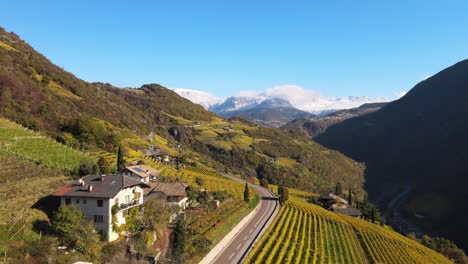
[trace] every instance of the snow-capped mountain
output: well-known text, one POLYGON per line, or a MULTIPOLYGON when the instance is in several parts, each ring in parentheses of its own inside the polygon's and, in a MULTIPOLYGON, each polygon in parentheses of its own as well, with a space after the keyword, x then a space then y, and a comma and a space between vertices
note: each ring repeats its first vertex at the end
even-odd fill
POLYGON ((262 125, 272 127, 279 127, 295 119, 302 118, 311 118, 316 116, 312 114, 298 109, 297 109, 288 101, 284 99, 275 97, 271 98, 245 97, 229 97, 221 104, 213 106, 210 110, 221 116, 228 117, 239 116, 262 125))
POLYGON ((247 97, 241 96, 237 97, 235 96, 231 96, 226 99, 221 103, 215 104, 207 109, 218 114, 226 114, 230 112, 241 110, 241 109, 246 110, 254 107, 258 105, 264 101, 264 98, 256 97, 247 97))
POLYGON ((211 106, 219 104, 223 102, 224 100, 218 97, 214 96, 209 93, 203 91, 191 89, 181 88, 174 88, 172 90, 181 96, 193 102, 194 103, 202 105, 205 109, 209 109, 211 106))
POLYGON ((372 98, 364 96, 325 97, 315 91, 306 89, 302 87, 294 85, 283 85, 273 87, 261 92, 240 92, 238 96, 231 96, 225 99, 214 96, 207 92, 195 90, 178 88, 173 90, 180 95, 194 102, 219 115, 228 117, 236 115, 264 124, 264 122, 271 123, 277 126, 297 118, 309 118, 315 116, 323 116, 334 112, 338 110, 355 108, 364 104, 380 102, 388 102, 389 100, 383 97, 378 97, 372 98))

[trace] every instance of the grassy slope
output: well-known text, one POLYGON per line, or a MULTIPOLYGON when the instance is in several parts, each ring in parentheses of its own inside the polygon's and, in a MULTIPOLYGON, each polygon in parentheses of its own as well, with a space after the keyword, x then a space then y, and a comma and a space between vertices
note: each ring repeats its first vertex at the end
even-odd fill
POLYGON ((423 246, 417 242, 398 234, 389 228, 370 223, 364 220, 333 213, 315 205, 306 202, 293 194, 287 205, 283 207, 273 223, 259 241, 246 259, 245 263, 348 263, 352 264, 365 263, 453 263, 440 254, 423 246))

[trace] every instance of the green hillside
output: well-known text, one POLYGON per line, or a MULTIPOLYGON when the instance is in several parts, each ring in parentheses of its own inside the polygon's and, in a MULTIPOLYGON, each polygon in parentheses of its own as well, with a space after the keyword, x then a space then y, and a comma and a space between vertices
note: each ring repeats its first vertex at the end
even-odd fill
POLYGON ((280 130, 261 128, 247 122, 232 124, 179 96, 175 92, 156 84, 149 84, 137 89, 124 89, 101 83, 89 83, 79 79, 53 64, 13 33, 0 29, 0 41, 4 44, 0 54, 0 115, 31 129, 41 132, 73 148, 98 153, 102 151, 115 153, 119 145, 144 152, 152 145, 170 154, 183 156, 194 165, 215 168, 220 171, 227 171, 248 177, 265 177, 272 183, 279 183, 318 192, 330 191, 340 181, 345 188, 352 187, 360 197, 364 195, 363 166, 336 152, 328 150, 302 137, 293 137, 280 130), (272 163, 271 159, 289 160, 289 163, 272 163), (222 127, 234 125, 233 131, 225 131, 222 127))

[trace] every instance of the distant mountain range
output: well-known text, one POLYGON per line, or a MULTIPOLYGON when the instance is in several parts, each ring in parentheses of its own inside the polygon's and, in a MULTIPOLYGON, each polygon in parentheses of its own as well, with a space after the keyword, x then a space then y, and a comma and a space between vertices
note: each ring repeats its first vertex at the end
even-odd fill
POLYGON ((465 237, 468 233, 468 205, 465 201, 468 197, 467 187, 468 183, 468 136, 468 60, 464 60, 419 83, 402 98, 389 104, 375 112, 346 120, 331 126, 322 134, 313 139, 327 147, 337 150, 354 159, 366 163, 366 187, 372 199, 384 206, 392 207, 394 198, 399 196, 400 210, 392 212, 400 215, 393 224, 396 227, 408 224, 399 217, 403 215, 439 235, 448 237, 468 249, 468 241, 465 237))
POLYGON ((206 109, 219 115, 225 117, 239 116, 262 125, 270 127, 279 127, 287 123, 296 119, 303 119, 312 118, 329 114, 338 110, 358 107, 364 104, 386 101, 388 100, 382 97, 376 98, 371 98, 363 96, 352 96, 336 98, 323 97, 316 93, 296 86, 287 86, 275 88, 262 93, 258 93, 246 96, 231 96, 225 99, 218 98, 206 92, 197 90, 176 88, 174 91, 183 97, 203 106, 206 109))
POLYGON ((282 125, 282 129, 286 130, 294 134, 312 138, 321 134, 325 132, 327 128, 333 125, 341 122, 348 119, 377 111, 389 103, 369 103, 356 108, 340 110, 331 113, 326 115, 314 118, 302 119, 297 119, 290 122, 283 126, 282 125))
POLYGON ((279 127, 294 119, 301 118, 308 118, 315 117, 316 115, 300 110, 292 106, 292 104, 286 100, 279 98, 268 98, 260 101, 258 98, 238 97, 230 97, 221 104, 215 105, 210 108, 211 111, 221 116, 228 117, 239 116, 267 127, 279 127))

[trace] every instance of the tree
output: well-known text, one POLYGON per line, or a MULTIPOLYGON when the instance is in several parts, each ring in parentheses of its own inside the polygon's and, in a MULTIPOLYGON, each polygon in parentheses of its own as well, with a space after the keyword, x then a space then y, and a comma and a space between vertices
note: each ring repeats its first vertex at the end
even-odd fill
POLYGON ((110 165, 105 158, 101 156, 98 161, 98 164, 101 174, 105 174, 107 175, 111 173, 111 169, 110 165))
POLYGON ((372 207, 371 220, 373 224, 376 220, 376 211, 375 207, 372 207))
POLYGON ((336 185, 335 190, 335 194, 338 195, 342 195, 342 187, 340 182, 339 181, 336 185))
POLYGON ((117 156, 117 169, 120 171, 124 169, 125 169, 126 165, 125 164, 125 160, 123 156, 123 151, 121 146, 119 146, 117 156))
POLYGON ((197 198, 197 202, 199 202, 201 204, 205 204, 209 201, 209 197, 207 192, 205 191, 201 192, 200 192, 197 198))
POLYGON ((182 217, 177 223, 174 231, 173 250, 172 252, 175 263, 185 263, 187 258, 187 255, 189 247, 189 233, 185 224, 185 221, 182 217))
POLYGON ((348 193, 348 202, 349 206, 352 206, 352 192, 351 188, 349 188, 348 193))
POLYGON ((52 220, 53 226, 56 231, 61 234, 66 241, 65 242, 69 244, 73 244, 76 242, 75 239, 74 234, 83 224, 86 218, 84 214, 80 208, 74 205, 66 205, 60 207, 54 215, 52 220))
POLYGON ((78 228, 76 245, 75 245, 77 250, 87 256, 94 261, 99 261, 101 256, 101 252, 102 246, 99 235, 95 232, 93 222, 89 222, 82 225, 78 228))
POLYGON ((196 184, 201 187, 204 185, 204 179, 200 177, 196 177, 195 180, 196 184))
POLYGON ((170 215, 171 214, 164 201, 155 199, 157 200, 150 200, 145 203, 143 212, 142 223, 145 229, 156 231, 160 227, 164 225, 168 222, 170 215))
POLYGON ((98 166, 91 160, 87 159, 83 159, 80 163, 80 165, 77 172, 79 176, 84 176, 92 174, 98 173, 97 168, 98 170, 98 166))
POLYGON ((245 184, 244 195, 244 201, 248 203, 250 199, 249 194, 249 188, 247 183, 245 184))
POLYGON ((432 249, 435 250, 437 249, 435 244, 432 238, 426 235, 423 235, 421 238, 421 244, 422 244, 427 247, 432 249))
POLYGON ((289 197, 289 191, 287 187, 283 186, 282 189, 282 197, 283 197, 282 199, 283 203, 287 201, 288 201, 289 197))
POLYGON ((263 177, 260 181, 260 185, 263 187, 268 189, 268 185, 269 187, 268 182, 265 178, 264 179, 263 177))
POLYGON ((139 216, 140 212, 138 207, 133 207, 128 210, 127 215, 125 218, 126 224, 126 230, 133 233, 137 231, 139 231, 138 230, 140 226, 139 216))

